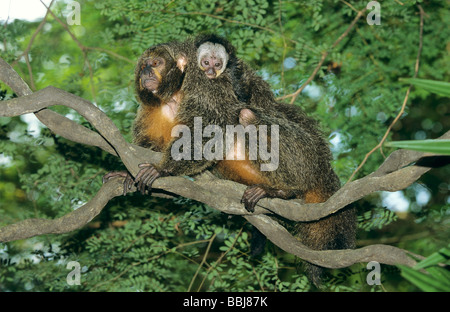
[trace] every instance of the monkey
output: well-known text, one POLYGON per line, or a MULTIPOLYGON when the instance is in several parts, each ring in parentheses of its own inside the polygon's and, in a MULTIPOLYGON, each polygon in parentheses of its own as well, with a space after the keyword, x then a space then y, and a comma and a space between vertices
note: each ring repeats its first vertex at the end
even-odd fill
MULTIPOLYGON (((196 62, 197 56, 197 50, 192 40, 187 40, 181 44, 170 46, 172 60, 172 66, 176 66, 179 70, 170 78, 176 81, 183 80, 180 88, 171 99, 176 98, 177 103, 174 118, 175 122, 170 126, 184 126, 195 135, 195 118, 202 118, 202 124, 215 126, 224 129, 229 125, 238 124, 238 112, 242 107, 233 90, 231 78, 227 75, 222 75, 223 70, 227 65, 226 54, 224 50, 219 51, 214 55, 215 59, 211 59, 203 63, 207 68, 196 62), (215 78, 213 82, 210 78, 215 78)), ((196 146, 199 142, 191 136, 191 143, 194 147, 189 155, 185 155, 182 161, 172 158, 173 150, 177 148, 177 140, 171 136, 170 140, 164 140, 163 161, 159 164, 140 163, 140 170, 134 180, 138 188, 142 193, 146 188, 149 192, 153 183, 159 177, 170 175, 194 175, 212 167, 217 163, 217 159, 207 159, 201 156, 195 155, 196 146)), ((138 85, 144 84, 145 90, 147 80, 145 71, 138 67, 135 79, 138 85)), ((139 138, 137 142, 151 141, 155 139, 139 130, 134 133, 139 138)), ((147 122, 138 118, 136 122, 136 129, 147 128, 147 122)), ((140 98, 147 98, 147 91, 140 88, 137 92, 146 92, 142 95, 138 94, 140 98)), ((157 88, 153 93, 162 94, 157 88)), ((202 137, 200 143, 205 143, 206 139, 202 137)), ((162 74, 161 82, 166 77, 162 74)), ((224 151, 222 157, 226 156, 224 151)))
MULTIPOLYGON (((263 172, 259 170, 260 161, 242 160, 230 160, 214 161, 202 159, 177 161, 171 158, 170 152, 176 140, 167 134, 170 127, 153 128, 153 130, 143 131, 152 127, 152 122, 160 122, 165 126, 168 122, 164 114, 148 114, 148 118, 140 118, 145 115, 139 112, 135 124, 135 141, 144 146, 155 147, 164 153, 164 158, 161 164, 140 164, 141 169, 132 183, 136 183, 141 193, 146 189, 151 190, 152 183, 159 177, 167 175, 194 175, 212 167, 224 178, 248 185, 241 199, 246 209, 251 212, 259 200, 264 197, 301 198, 310 203, 326 201, 339 187, 339 181, 330 164, 331 154, 318 129, 317 123, 306 116, 300 108, 276 102, 269 85, 257 75, 243 62, 235 56, 234 48, 224 40, 214 42, 215 38, 201 36, 193 42, 189 41, 170 45, 162 45, 166 51, 159 51, 155 55, 164 59, 164 68, 158 69, 159 64, 141 57, 135 72, 135 80, 138 97, 142 103, 141 108, 145 105, 159 107, 162 113, 164 108, 171 108, 172 113, 169 125, 184 125, 192 130, 195 116, 204 118, 204 124, 215 124, 221 126, 239 123, 244 126, 253 125, 280 125, 280 167, 273 172, 263 172), (152 86, 151 73, 155 68, 160 75, 158 87, 152 86), (206 45, 199 49, 202 44, 212 42, 216 48, 213 54, 207 55, 211 48, 206 45), (164 86, 172 86, 171 90, 164 93, 164 86), (169 71, 173 76, 167 80, 169 71), (220 46, 224 47, 226 56, 220 46)), ((301 223, 299 229, 303 243, 314 249, 328 249, 349 248, 353 246, 351 233, 354 229, 351 213, 340 212, 334 215, 315 222, 301 223)), ((320 267, 310 266, 310 277, 316 285, 320 279, 320 267)))
POLYGON ((176 42, 162 44, 148 49, 142 54, 135 69, 135 91, 141 104, 136 117, 133 128, 133 136, 135 144, 145 147, 151 148, 156 151, 163 151, 171 139, 171 130, 176 124, 176 114, 178 105, 181 100, 180 90, 184 75, 182 71, 184 59, 175 60, 173 54, 173 48, 181 44, 176 42))
MULTIPOLYGON (((135 72, 134 87, 138 102, 140 103, 133 125, 133 143, 143 147, 150 148, 155 151, 161 152, 165 150, 172 139, 171 134, 172 129, 177 123, 176 114, 181 97, 180 89, 184 76, 182 71, 184 64, 184 58, 177 61, 174 57, 173 52, 176 47, 183 46, 180 42, 173 41, 164 44, 160 44, 149 48, 143 52, 139 59, 135 68, 135 72)), ((135 182, 134 178, 126 171, 120 171, 116 172, 109 172, 103 178, 103 183, 109 179, 118 176, 125 177, 123 195, 126 195, 135 182)))
MULTIPOLYGON (((273 171, 259 171, 261 159, 244 162, 246 166, 238 166, 236 162, 225 160, 218 163, 216 167, 222 177, 248 185, 241 200, 247 210, 252 212, 258 201, 264 197, 289 199, 294 198, 302 198, 307 203, 317 203, 324 202, 340 188, 340 182, 338 177, 331 166, 332 155, 329 147, 322 134, 316 121, 306 115, 300 107, 276 101, 268 83, 261 78, 247 65, 236 57, 234 48, 229 41, 216 35, 205 35, 198 39, 199 52, 197 62, 202 63, 201 56, 208 53, 206 47, 214 46, 218 50, 221 45, 228 55, 227 67, 221 75, 228 75, 232 80, 233 89, 238 99, 248 105, 239 112, 239 121, 242 126, 255 125, 279 125, 279 167, 273 171)), ((356 220, 354 208, 350 207, 317 221, 297 223, 296 229, 303 243, 310 248, 317 250, 354 248, 356 227, 356 220)), ((316 286, 320 285, 323 268, 310 264, 306 268, 310 279, 316 286)), ((209 79, 214 80, 214 76, 206 75, 209 79)))

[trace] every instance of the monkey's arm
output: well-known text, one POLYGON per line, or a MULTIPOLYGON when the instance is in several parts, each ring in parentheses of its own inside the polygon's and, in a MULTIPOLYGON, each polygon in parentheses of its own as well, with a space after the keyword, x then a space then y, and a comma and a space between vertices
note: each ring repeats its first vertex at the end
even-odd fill
MULTIPOLYGON (((151 189, 152 183, 159 177, 170 175, 184 175, 191 176, 202 172, 213 166, 217 163, 217 159, 208 159, 204 157, 203 148, 208 138, 202 136, 203 131, 200 127, 200 133, 197 133, 199 125, 194 126, 194 117, 200 114, 193 109, 195 106, 189 104, 195 104, 187 101, 183 108, 189 107, 189 111, 181 110, 177 118, 180 120, 180 129, 184 130, 179 138, 172 138, 164 152, 163 160, 158 164, 150 164, 148 163, 140 165, 141 169, 135 179, 139 190, 144 193, 145 188, 151 189)), ((206 118, 204 119, 208 124, 213 123, 206 118)), ((173 129, 171 135, 175 134, 173 129)))
POLYGON ((270 85, 261 77, 249 66, 241 60, 238 60, 235 67, 230 68, 233 79, 233 88, 239 100, 246 103, 250 107, 271 107, 276 101, 270 85))
POLYGON ((216 161, 203 159, 201 160, 174 160, 169 153, 166 152, 163 160, 160 164, 156 165, 145 163, 138 165, 141 169, 136 176, 134 181, 137 185, 138 190, 142 193, 145 193, 145 189, 150 190, 154 181, 158 178, 171 175, 182 175, 191 176, 202 172, 215 165, 216 161))

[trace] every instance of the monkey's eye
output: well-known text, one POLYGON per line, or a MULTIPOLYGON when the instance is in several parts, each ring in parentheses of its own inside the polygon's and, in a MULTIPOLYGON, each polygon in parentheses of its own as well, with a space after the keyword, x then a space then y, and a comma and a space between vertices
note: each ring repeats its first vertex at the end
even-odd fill
POLYGON ((209 66, 209 61, 206 60, 202 63, 204 63, 204 65, 209 66))
POLYGON ((216 63, 214 64, 216 68, 221 68, 222 66, 222 64, 220 63, 216 63))
POLYGON ((151 61, 151 65, 152 67, 156 67, 159 66, 160 62, 159 60, 155 59, 151 61))

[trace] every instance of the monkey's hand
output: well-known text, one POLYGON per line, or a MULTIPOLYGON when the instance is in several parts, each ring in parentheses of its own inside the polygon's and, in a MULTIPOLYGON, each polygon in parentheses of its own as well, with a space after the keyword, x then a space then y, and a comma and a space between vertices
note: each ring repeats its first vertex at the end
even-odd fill
POLYGON ((243 195, 241 201, 244 205, 247 211, 254 212, 254 209, 258 201, 263 198, 273 198, 290 199, 296 197, 300 191, 296 190, 285 190, 275 189, 267 186, 261 185, 252 185, 248 186, 243 195))
POLYGON ((142 194, 146 194, 146 187, 148 192, 147 193, 151 191, 152 185, 157 178, 167 176, 171 174, 166 170, 160 170, 155 167, 151 164, 147 163, 143 163, 138 165, 141 169, 136 176, 135 181, 133 182, 137 184, 137 188, 142 194))
POLYGON ((129 192, 131 192, 131 188, 134 184, 134 181, 132 176, 126 171, 113 171, 104 175, 102 180, 104 184, 105 183, 109 180, 113 178, 120 177, 125 177, 125 179, 123 185, 123 196, 127 196, 125 195, 129 192))

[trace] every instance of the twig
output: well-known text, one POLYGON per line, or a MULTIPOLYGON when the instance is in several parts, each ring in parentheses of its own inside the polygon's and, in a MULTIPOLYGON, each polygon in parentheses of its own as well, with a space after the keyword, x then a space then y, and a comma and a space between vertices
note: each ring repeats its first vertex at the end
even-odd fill
POLYGON ((214 263, 214 264, 209 267, 204 277, 197 290, 198 291, 200 291, 210 271, 214 269, 221 263, 223 258, 232 250, 237 242, 239 237, 241 236, 243 229, 243 227, 242 227, 234 239, 233 243, 231 245, 226 251, 222 253, 219 257, 214 263))
POLYGON ((203 256, 202 260, 197 269, 193 277, 192 278, 187 291, 191 291, 191 289, 196 278, 200 270, 203 266, 209 253, 209 251, 215 238, 217 234, 215 232, 210 239, 206 250, 203 256))
POLYGON ((284 64, 286 57, 287 44, 286 41, 283 29, 282 18, 282 2, 283 1, 279 0, 278 21, 280 29, 281 36, 283 40, 283 50, 281 62, 281 84, 283 87, 285 82, 284 80, 284 76, 285 72, 284 68, 285 68, 284 64))
POLYGON ((24 57, 27 67, 30 79, 30 86, 32 90, 36 90, 36 87, 34 82, 32 69, 29 58, 28 54, 35 39, 38 34, 46 23, 49 12, 49 8, 50 8, 54 1, 55 0, 52 0, 43 19, 31 37, 31 38, 25 50, 17 58, 12 64, 13 67, 17 64, 22 57, 24 57))
MULTIPOLYGON (((163 11, 166 13, 172 14, 176 16, 179 15, 196 15, 205 16, 220 20, 231 24, 235 24, 242 25, 266 31, 271 33, 282 37, 283 39, 295 44, 300 44, 300 43, 300 42, 294 39, 286 37, 282 34, 279 33, 275 30, 268 27, 261 26, 259 25, 241 21, 234 20, 215 15, 207 13, 201 12, 183 12, 167 11, 163 11)), ((303 47, 311 51, 315 51, 315 49, 311 47, 304 43, 302 43, 303 47)))
POLYGON ((339 0, 351 8, 353 11, 358 12, 358 10, 351 5, 351 4, 346 1, 342 0, 339 0))
POLYGON ((96 94, 94 81, 93 76, 93 70, 87 55, 87 49, 70 30, 66 23, 63 23, 45 4, 42 0, 40 0, 41 2, 47 9, 56 21, 63 27, 80 49, 83 55, 83 57, 85 64, 87 64, 89 71, 90 82, 92 97, 95 103, 96 101, 96 94))
POLYGON ((52 5, 54 1, 55 0, 52 0, 48 7, 45 15, 43 19, 36 29, 32 36, 31 37, 29 42, 26 48, 16 59, 11 65, 13 68, 19 62, 22 57, 27 55, 31 49, 32 45, 33 44, 35 39, 47 21, 47 18, 49 13, 49 9, 52 5))
MULTIPOLYGON (((413 85, 411 84, 408 88, 400 110, 396 117, 390 125, 384 135, 380 142, 369 152, 365 156, 363 160, 360 164, 354 171, 348 180, 347 183, 351 181, 359 170, 362 168, 372 153, 381 148, 388 136, 391 130, 403 114, 409 97, 409 95, 412 89, 413 85)), ((418 74, 420 57, 422 49, 423 39, 423 22, 424 12, 421 6, 419 4, 418 6, 420 13, 420 20, 419 41, 419 45, 415 65, 415 70, 413 78, 416 78, 418 74)))
POLYGON ((283 100, 291 97, 290 104, 294 103, 297 97, 304 89, 315 77, 329 53, 333 49, 342 41, 342 39, 346 37, 357 22, 363 15, 367 9, 365 8, 359 11, 357 15, 345 31, 338 38, 332 45, 328 50, 322 52, 322 56, 313 72, 307 80, 298 90, 291 94, 277 98, 277 100, 283 100))
POLYGON ((109 50, 103 48, 97 47, 89 47, 85 46, 86 51, 87 50, 91 50, 100 51, 108 54, 113 56, 118 59, 120 59, 126 62, 134 65, 137 62, 134 60, 132 60, 119 54, 109 50))

